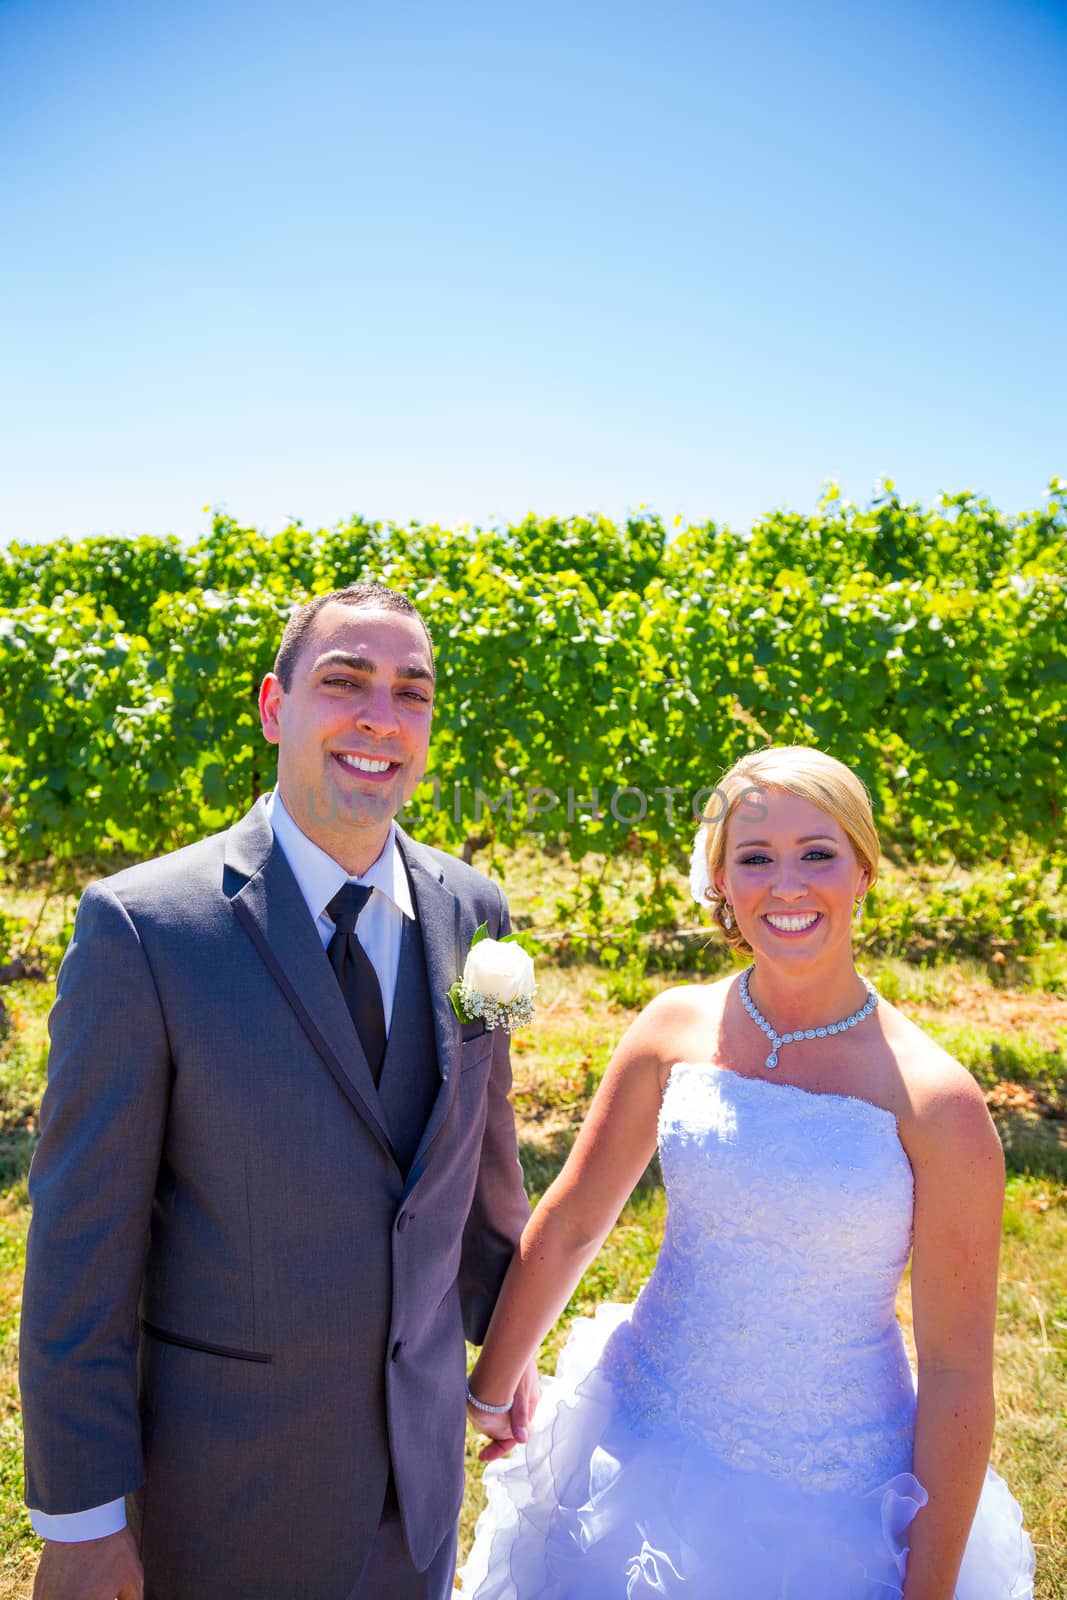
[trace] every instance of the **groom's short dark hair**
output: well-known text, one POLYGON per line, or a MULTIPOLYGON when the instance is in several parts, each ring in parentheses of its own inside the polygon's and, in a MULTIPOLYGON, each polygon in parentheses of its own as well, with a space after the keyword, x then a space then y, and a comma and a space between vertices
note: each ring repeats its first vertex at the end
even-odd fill
POLYGON ((425 621, 415 605, 403 594, 379 583, 371 581, 354 584, 319 596, 295 609, 287 622, 276 657, 273 670, 287 693, 291 688, 296 662, 321 610, 330 602, 337 602, 357 608, 394 611, 413 617, 421 626, 426 636, 432 665, 435 669, 433 641, 425 621))

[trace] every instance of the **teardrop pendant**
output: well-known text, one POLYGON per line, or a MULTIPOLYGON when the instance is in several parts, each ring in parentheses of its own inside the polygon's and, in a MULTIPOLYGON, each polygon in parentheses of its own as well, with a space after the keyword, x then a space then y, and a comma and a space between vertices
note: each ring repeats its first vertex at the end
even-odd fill
POLYGON ((832 1034, 840 1034, 860 1024, 876 1007, 878 1000, 877 993, 867 979, 862 979, 868 991, 866 1003, 851 1016, 834 1023, 779 1035, 755 1005, 749 993, 748 982, 755 967, 750 967, 741 974, 739 992, 742 1003, 749 1017, 771 1042, 772 1050, 765 1060, 765 1067, 772 1070, 778 1066, 778 1050, 786 1043, 825 1037, 832 1034))

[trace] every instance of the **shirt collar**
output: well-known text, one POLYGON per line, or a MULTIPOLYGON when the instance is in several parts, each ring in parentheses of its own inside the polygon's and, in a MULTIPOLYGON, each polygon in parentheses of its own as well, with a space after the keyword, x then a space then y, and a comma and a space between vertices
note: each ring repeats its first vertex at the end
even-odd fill
POLYGON ((313 918, 317 920, 344 883, 353 882, 368 885, 386 896, 405 915, 414 921, 415 913, 405 866, 398 846, 396 825, 393 821, 382 851, 365 873, 358 877, 350 877, 342 866, 303 832, 288 812, 276 788, 265 800, 265 809, 277 841, 292 871, 313 918))

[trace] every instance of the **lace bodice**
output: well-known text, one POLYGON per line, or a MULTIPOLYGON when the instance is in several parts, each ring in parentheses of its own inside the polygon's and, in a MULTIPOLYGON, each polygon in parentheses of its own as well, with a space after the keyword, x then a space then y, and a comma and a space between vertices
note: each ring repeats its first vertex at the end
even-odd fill
POLYGON ((894 1310, 895 1296, 911 1243, 913 1179, 892 1114, 863 1100, 811 1092, 699 1063, 682 1062, 672 1068, 660 1114, 659 1147, 668 1200, 668 1225, 657 1265, 626 1323, 611 1337, 603 1361, 632 1427, 645 1435, 680 1432, 698 1439, 723 1462, 791 1480, 812 1491, 857 1490, 910 1468, 915 1391, 894 1310))

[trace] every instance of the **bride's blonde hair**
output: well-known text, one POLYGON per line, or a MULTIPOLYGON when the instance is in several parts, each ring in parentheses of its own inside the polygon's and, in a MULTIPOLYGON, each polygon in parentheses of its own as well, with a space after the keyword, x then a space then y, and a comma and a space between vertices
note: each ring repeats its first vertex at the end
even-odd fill
POLYGON ((868 870, 868 889, 877 881, 880 845, 873 818, 870 796, 865 784, 842 762, 815 748, 799 746, 768 746, 742 757, 721 777, 706 806, 697 844, 698 852, 703 838, 704 900, 722 936, 732 948, 743 954, 752 950, 735 923, 728 929, 725 923, 725 901, 715 887, 715 874, 725 863, 727 827, 731 816, 744 802, 758 806, 761 790, 771 788, 808 800, 837 821, 847 835, 860 865, 868 870))

